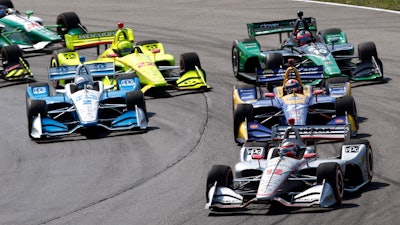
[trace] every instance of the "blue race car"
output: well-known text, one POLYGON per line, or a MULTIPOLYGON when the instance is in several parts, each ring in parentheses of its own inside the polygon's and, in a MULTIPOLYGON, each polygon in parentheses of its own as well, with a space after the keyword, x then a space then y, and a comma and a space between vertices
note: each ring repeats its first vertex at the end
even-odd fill
POLYGON ((248 141, 262 141, 266 142, 271 141, 272 133, 271 129, 274 125, 283 126, 288 126, 289 120, 294 119, 295 123, 299 130, 313 130, 313 136, 323 135, 327 132, 331 134, 336 133, 338 136, 328 135, 333 139, 337 139, 342 140, 348 134, 356 136, 358 129, 357 111, 354 99, 351 95, 351 87, 347 79, 338 77, 325 79, 325 88, 317 88, 310 85, 302 84, 301 79, 323 79, 323 67, 306 67, 297 69, 293 64, 286 69, 266 70, 258 70, 257 80, 258 88, 252 85, 235 85, 233 92, 234 139, 237 143, 242 144, 248 141), (264 92, 260 84, 281 80, 284 84, 273 88, 273 92, 264 92))
POLYGON ((145 131, 147 127, 146 107, 143 93, 140 90, 139 78, 134 74, 115 74, 113 63, 96 63, 92 64, 83 64, 76 66, 65 66, 49 68, 49 77, 50 81, 65 79, 73 79, 75 82, 66 84, 64 89, 57 90, 55 95, 50 94, 49 84, 40 82, 28 85, 26 92, 26 102, 28 122, 28 129, 30 138, 35 139, 42 139, 50 137, 68 135, 74 133, 80 133, 88 137, 92 134, 94 129, 104 129, 108 131, 134 130, 145 131), (112 86, 105 86, 101 79, 106 76, 115 76, 117 81, 117 87, 112 86))

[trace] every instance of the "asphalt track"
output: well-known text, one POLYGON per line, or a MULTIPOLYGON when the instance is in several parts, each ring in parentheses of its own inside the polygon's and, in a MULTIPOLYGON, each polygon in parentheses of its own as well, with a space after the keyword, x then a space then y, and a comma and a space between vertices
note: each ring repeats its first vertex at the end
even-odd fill
MULTIPOLYGON (((166 50, 179 58, 179 54, 194 51, 199 54, 203 68, 207 71, 208 83, 215 88, 207 93, 191 93, 171 92, 169 97, 157 98, 147 97, 147 104, 150 115, 150 130, 144 134, 113 134, 108 137, 88 140, 78 136, 47 143, 35 143, 28 138, 25 105, 25 84, 9 86, 0 81, 0 131, 0 223, 9 225, 44 224, 232 224, 396 224, 400 206, 399 160, 400 128, 399 85, 398 56, 399 46, 398 41, 400 18, 398 14, 360 9, 283 0, 242 1, 236 0, 204 0, 122 1, 89 0, 77 1, 43 0, 34 1, 14 0, 14 6, 22 12, 31 9, 48 24, 53 24, 58 14, 67 11, 75 11, 90 31, 114 30, 120 20, 135 31, 136 40, 156 39, 164 43, 166 50), (273 210, 258 205, 255 209, 234 213, 213 214, 203 209, 205 204, 205 182, 208 170, 214 164, 225 164, 233 166, 237 162, 239 147, 233 142, 232 133, 231 93, 233 84, 239 82, 233 77, 230 60, 231 44, 233 40, 247 37, 246 23, 290 18, 294 18, 298 10, 304 11, 305 15, 316 17, 319 29, 338 27, 346 32, 351 43, 374 41, 384 65, 387 82, 382 84, 368 85, 354 84, 353 92, 361 119, 360 137, 370 140, 374 148, 374 181, 360 192, 346 196, 342 205, 333 209, 283 209, 273 210)), ((46 71, 50 59, 48 55, 28 59, 37 81, 46 81, 46 71)), ((334 154, 334 147, 327 147, 324 151, 334 154)), ((94 57, 94 53, 87 52, 87 58, 94 57)))

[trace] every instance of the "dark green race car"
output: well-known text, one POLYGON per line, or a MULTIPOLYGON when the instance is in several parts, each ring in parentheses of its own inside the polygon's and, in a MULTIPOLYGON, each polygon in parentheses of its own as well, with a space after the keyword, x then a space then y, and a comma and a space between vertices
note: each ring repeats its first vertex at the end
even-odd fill
POLYGON ((9 0, 0 0, 0 47, 16 44, 24 53, 35 52, 51 53, 54 49, 49 48, 55 43, 62 43, 65 34, 82 34, 87 32, 85 27, 81 24, 77 15, 73 12, 62 13, 57 18, 55 25, 43 25, 42 19, 39 18, 32 15, 34 11, 27 11, 25 15, 21 15, 19 11, 14 8, 13 3, 9 0))
MULTIPOLYGON (((302 67, 323 66, 324 78, 337 77, 345 77, 352 81, 374 81, 383 79, 383 68, 381 60, 378 57, 376 47, 373 42, 367 42, 358 44, 358 55, 354 55, 354 46, 347 41, 346 35, 340 28, 334 28, 317 31, 317 26, 316 19, 312 17, 303 18, 303 12, 298 12, 298 18, 294 19, 253 23, 247 23, 249 38, 242 40, 234 40, 232 50, 232 63, 234 75, 239 79, 245 78, 251 80, 256 80, 256 69, 273 69, 285 67, 289 59, 294 59, 298 67, 302 67), (268 35, 270 41, 272 38, 272 34, 278 34, 281 45, 277 48, 271 49, 261 49, 260 43, 256 38, 256 36, 268 35), (283 34, 288 35, 283 38, 283 34)), ((323 84, 322 79, 310 81, 313 85, 323 84)))

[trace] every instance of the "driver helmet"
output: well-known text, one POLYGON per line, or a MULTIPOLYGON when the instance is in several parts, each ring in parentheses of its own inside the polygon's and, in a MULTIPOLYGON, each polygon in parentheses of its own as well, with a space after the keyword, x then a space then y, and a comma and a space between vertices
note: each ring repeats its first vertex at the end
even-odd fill
POLYGON ((302 30, 298 32, 296 36, 296 40, 298 41, 299 46, 303 46, 304 45, 311 42, 312 38, 311 32, 306 30, 302 30))
POLYGON ((121 57, 125 56, 129 54, 133 51, 133 46, 131 42, 127 40, 123 40, 125 41, 120 41, 117 46, 119 53, 121 57))
POLYGON ((290 80, 286 81, 285 86, 286 92, 289 94, 294 93, 298 93, 300 90, 300 85, 298 80, 294 79, 288 79, 290 80))
POLYGON ((78 76, 76 77, 74 82, 78 90, 81 90, 85 88, 86 86, 86 89, 93 89, 93 85, 88 78, 83 76, 78 76))
POLYGON ((6 8, 2 5, 0 5, 0 18, 4 17, 5 15, 6 17, 7 11, 6 13, 6 8))
POLYGON ((290 141, 287 141, 282 144, 280 148, 280 154, 281 156, 285 156, 289 157, 296 158, 298 157, 299 151, 298 146, 294 143, 290 141))

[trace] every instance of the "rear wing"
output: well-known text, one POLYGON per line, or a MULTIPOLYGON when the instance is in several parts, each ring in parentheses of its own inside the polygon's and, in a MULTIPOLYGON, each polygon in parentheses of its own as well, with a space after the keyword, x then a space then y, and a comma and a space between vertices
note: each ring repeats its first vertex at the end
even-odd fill
MULTIPOLYGON (((272 82, 272 83, 284 80, 287 68, 278 68, 274 69, 257 69, 257 79, 256 77, 257 82, 262 83, 272 82)), ((297 68, 297 70, 299 74, 301 79, 305 81, 311 81, 324 78, 324 73, 323 66, 302 66, 297 68)), ((296 76, 292 70, 289 75, 289 79, 291 77, 296 77, 296 76)))
MULTIPOLYGON (((257 36, 274 34, 279 33, 285 33, 292 32, 296 22, 299 19, 294 19, 285 20, 273 21, 264 22, 248 23, 247 25, 249 38, 253 39, 257 36)), ((304 20, 308 23, 309 29, 311 31, 316 31, 317 29, 316 19, 312 17, 309 17, 305 18, 301 18, 304 20)))
MULTIPOLYGON (((302 140, 336 140, 341 141, 350 139, 350 124, 344 124, 342 125, 302 125, 284 126, 280 126, 276 125, 272 127, 272 141, 282 141, 285 137, 285 132, 291 127, 295 130, 297 130, 302 140)), ((289 138, 297 138, 294 132, 289 133, 289 138)))
MULTIPOLYGON (((70 50, 86 48, 92 47, 96 47, 100 45, 103 45, 110 44, 114 41, 116 33, 119 30, 114 30, 112 31, 94 32, 82 34, 78 34, 72 35, 66 34, 65 37, 65 42, 66 48, 70 50)), ((133 30, 128 28, 124 28, 124 31, 125 29, 127 35, 127 39, 132 42, 134 41, 134 37, 133 30)))
MULTIPOLYGON (((78 65, 74 65, 76 66, 69 66, 51 67, 50 66, 48 70, 49 80, 70 80, 75 78, 78 65)), ((98 62, 90 64, 85 64, 85 65, 89 70, 93 78, 98 77, 112 76, 115 75, 115 67, 113 62, 97 63, 98 62)))

